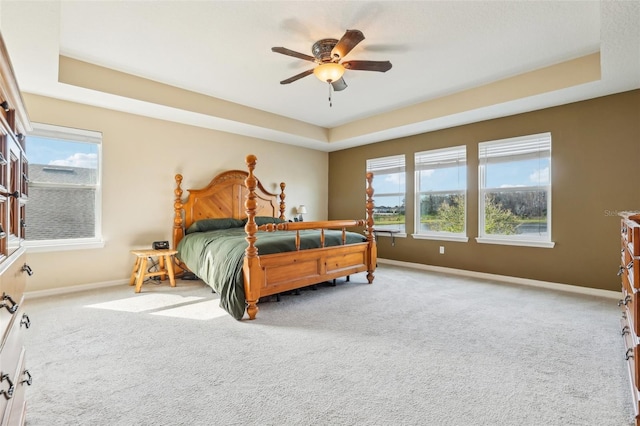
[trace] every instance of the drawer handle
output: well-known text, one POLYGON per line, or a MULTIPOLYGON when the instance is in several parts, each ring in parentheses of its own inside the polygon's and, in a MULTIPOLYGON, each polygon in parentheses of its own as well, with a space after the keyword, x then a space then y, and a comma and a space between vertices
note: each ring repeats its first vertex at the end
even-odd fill
POLYGON ((30 324, 30 319, 26 313, 23 313, 20 323, 20 326, 24 325, 27 330, 30 327, 31 323, 30 324))
POLYGON ((31 386, 32 384, 32 377, 30 373, 26 368, 23 373, 24 374, 28 377, 26 379, 21 381, 20 383, 22 384, 23 383, 29 385, 27 386, 31 386))
POLYGON ((3 300, 8 300, 11 304, 11 306, 5 303, 0 304, 0 309, 3 307, 7 309, 11 314, 15 313, 19 307, 19 306, 10 296, 5 293, 3 293, 3 300))
POLYGON ((633 268, 633 261, 630 261, 629 264, 627 264, 626 268, 629 270, 633 268))
POLYGON ((33 272, 29 265, 25 263, 22 268, 22 272, 28 272, 26 273, 30 276, 33 275, 33 272))
POLYGON ((12 398, 13 397, 14 389, 14 385, 10 379, 9 375, 7 374, 3 374, 0 379, 0 381, 8 381, 9 385, 9 389, 8 390, 4 390, 4 389, 0 391, 0 394, 3 394, 6 399, 8 400, 12 398))
POLYGON ((630 295, 626 295, 624 299, 619 300, 617 304, 619 306, 625 305, 625 306, 630 302, 632 298, 630 295))
POLYGON ((625 359, 628 360, 634 356, 633 353, 633 348, 631 348, 627 350, 625 354, 625 359))
POLYGON ((19 191, 15 190, 17 191, 9 192, 0 191, 0 195, 7 197, 11 197, 9 196, 16 198, 16 199, 20 197, 20 195, 19 191))
POLYGON ((630 333, 630 329, 629 326, 625 326, 622 328, 621 335, 624 336, 625 336, 625 335, 630 333))
POLYGON ((622 275, 624 271, 624 267, 623 266, 619 266, 619 269, 617 273, 617 276, 621 276, 622 275))

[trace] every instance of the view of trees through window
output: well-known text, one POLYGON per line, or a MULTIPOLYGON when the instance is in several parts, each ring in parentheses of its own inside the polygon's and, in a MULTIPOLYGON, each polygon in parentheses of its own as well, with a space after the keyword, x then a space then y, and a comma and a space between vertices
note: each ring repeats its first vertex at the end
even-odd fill
MULTIPOLYGON (((546 202, 546 192, 518 191, 487 194, 485 196, 485 234, 511 235, 535 232, 544 233, 547 227, 546 202)), ((459 233, 464 231, 464 224, 465 213, 464 196, 457 194, 449 195, 430 195, 422 197, 420 205, 421 219, 420 218, 421 227, 425 230, 459 233)))
POLYGON ((479 143, 480 181, 479 205, 480 213, 480 227, 479 232, 481 236, 524 237, 528 239, 550 240, 550 232, 551 156, 551 135, 547 133, 495 141, 479 143))
POLYGON ((375 197, 374 220, 377 229, 394 229, 404 231, 405 219, 405 201, 404 197, 396 196, 382 196, 378 197, 375 197))
MULTIPOLYGON (((494 141, 478 143, 478 169, 479 185, 477 195, 478 208, 472 214, 478 217, 478 236, 531 241, 550 241, 551 221, 551 137, 549 132, 494 141)), ((415 191, 413 216, 416 236, 430 238, 451 238, 466 237, 467 203, 467 178, 466 145, 414 152, 415 191)), ((377 229, 395 229, 403 232, 406 219, 404 155, 393 156, 367 160, 367 170, 375 172, 375 201, 374 220, 377 229)))
POLYGON ((463 145, 419 152, 414 153, 416 191, 416 228, 415 233, 433 236, 439 233, 456 234, 460 236, 466 236, 466 187, 467 183, 466 146, 463 145))
POLYGON ((432 231, 458 233, 464 232, 465 228, 465 197, 460 194, 452 194, 440 195, 430 194, 421 198, 420 207, 420 224, 423 231, 432 231))
POLYGON ((404 154, 367 160, 367 172, 374 172, 374 185, 375 189, 374 198, 374 221, 378 230, 393 230, 401 232, 405 232, 405 196, 406 192, 405 173, 405 159, 404 154))
POLYGON ((508 192, 497 192, 485 193, 485 234, 509 235, 520 234, 544 234, 547 230, 547 196, 546 191, 510 191, 508 192))

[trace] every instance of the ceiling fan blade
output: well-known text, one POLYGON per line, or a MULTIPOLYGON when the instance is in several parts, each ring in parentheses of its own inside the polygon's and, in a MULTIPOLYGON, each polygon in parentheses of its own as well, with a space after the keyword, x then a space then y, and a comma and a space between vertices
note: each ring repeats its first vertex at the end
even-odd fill
POLYGON ((392 64, 388 61, 373 61, 357 60, 349 61, 341 63, 346 69, 385 72, 392 68, 392 64))
POLYGON ((332 59, 333 58, 343 59, 353 48, 365 38, 362 32, 358 30, 347 30, 343 36, 334 47, 331 52, 332 59))
POLYGON ((342 78, 340 78, 340 79, 336 81, 331 83, 332 87, 333 87, 334 91, 341 91, 347 88, 347 85, 344 79, 342 78))
POLYGON ((272 47, 272 52, 280 53, 281 54, 294 57, 305 60, 313 62, 317 61, 315 60, 317 59, 312 56, 301 53, 282 47, 272 47))
POLYGON ((280 82, 280 84, 288 84, 298 80, 309 75, 313 73, 314 69, 310 69, 310 70, 305 71, 280 82))

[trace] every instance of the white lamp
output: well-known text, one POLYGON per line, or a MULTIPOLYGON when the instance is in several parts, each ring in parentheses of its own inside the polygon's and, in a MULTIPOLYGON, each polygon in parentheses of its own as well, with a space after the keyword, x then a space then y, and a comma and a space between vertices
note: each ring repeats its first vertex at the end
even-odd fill
POLYGON ((306 214, 307 214, 307 210, 305 206, 306 205, 300 205, 297 209, 298 216, 298 220, 301 221, 303 221, 303 215, 306 214))
POLYGON ((338 81, 342 76, 344 74, 345 70, 343 66, 337 63, 330 62, 318 65, 313 71, 314 75, 321 81, 330 83, 338 81))

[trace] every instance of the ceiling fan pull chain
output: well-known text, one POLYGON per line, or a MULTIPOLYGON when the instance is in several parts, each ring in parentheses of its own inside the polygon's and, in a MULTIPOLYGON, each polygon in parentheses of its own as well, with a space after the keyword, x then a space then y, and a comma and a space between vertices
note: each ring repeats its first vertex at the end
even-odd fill
POLYGON ((329 95, 329 104, 331 108, 332 106, 332 91, 331 93, 332 86, 330 81, 328 81, 329 95))

